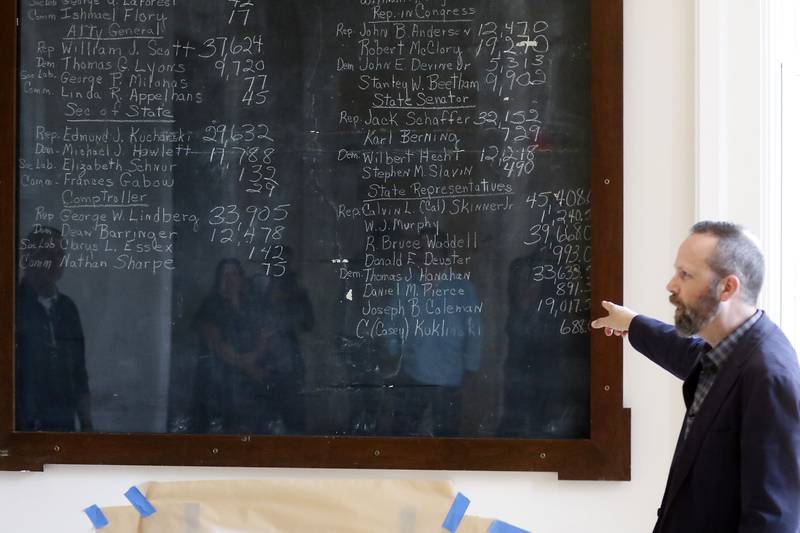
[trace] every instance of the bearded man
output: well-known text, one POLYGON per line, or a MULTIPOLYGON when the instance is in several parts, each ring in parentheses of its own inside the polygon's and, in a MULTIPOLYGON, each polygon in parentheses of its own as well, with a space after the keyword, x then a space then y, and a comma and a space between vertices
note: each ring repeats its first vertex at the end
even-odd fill
POLYGON ((682 392, 687 408, 654 531, 658 533, 723 532, 754 533, 797 533, 800 529, 800 370, 795 352, 782 331, 756 305, 764 275, 764 259, 757 246, 741 227, 732 223, 704 221, 694 225, 677 252, 674 275, 666 287, 676 308, 674 327, 609 302, 602 302, 609 315, 593 321, 592 327, 604 329, 606 334, 627 336, 634 348, 685 382, 682 392))

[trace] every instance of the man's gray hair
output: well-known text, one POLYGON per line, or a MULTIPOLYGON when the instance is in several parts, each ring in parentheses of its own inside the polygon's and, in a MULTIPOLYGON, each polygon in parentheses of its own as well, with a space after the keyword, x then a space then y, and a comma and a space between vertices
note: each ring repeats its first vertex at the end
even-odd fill
POLYGON ((741 294, 744 301, 755 306, 763 284, 765 267, 763 254, 756 243, 742 226, 730 222, 718 221, 702 221, 692 225, 691 234, 709 234, 717 237, 718 241, 713 253, 707 262, 714 273, 721 278, 730 275, 735 275, 740 280, 741 294))

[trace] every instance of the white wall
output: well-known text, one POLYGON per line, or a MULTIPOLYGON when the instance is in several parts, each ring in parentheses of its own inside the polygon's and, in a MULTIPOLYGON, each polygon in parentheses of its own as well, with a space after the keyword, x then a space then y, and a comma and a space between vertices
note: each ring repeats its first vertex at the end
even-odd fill
POLYGON ((699 186, 697 209, 698 218, 727 219, 743 225, 763 238, 762 187, 763 154, 762 107, 762 90, 767 87, 764 82, 766 71, 761 69, 762 47, 761 33, 770 31, 762 17, 762 8, 768 4, 774 4, 783 0, 698 0, 698 31, 696 45, 699 61, 697 76, 699 111, 698 121, 697 172, 704 180, 699 186))
MULTIPOLYGON (((679 382, 626 348, 624 404, 632 408, 632 482, 559 482, 553 474, 270 469, 161 468, 153 467, 47 467, 44 473, 0 473, 0 529, 9 532, 86 532, 92 530, 81 509, 93 503, 104 506, 125 504, 122 494, 129 486, 152 480, 283 477, 323 478, 380 477, 449 479, 472 500, 469 513, 496 517, 536 533, 629 533, 649 531, 654 522, 683 411, 679 382)), ((694 218, 694 0, 630 0, 625 3, 625 258, 625 304, 668 321, 671 314, 664 287, 670 274, 674 251, 694 218)))
POLYGON ((725 94, 723 113, 724 120, 723 141, 726 165, 724 170, 729 179, 729 211, 722 217, 732 219, 750 229, 757 235, 761 233, 761 183, 759 176, 761 171, 760 152, 760 90, 761 86, 759 66, 760 51, 760 8, 758 0, 725 0, 724 25, 722 29, 721 49, 726 51, 723 60, 723 89, 725 94))

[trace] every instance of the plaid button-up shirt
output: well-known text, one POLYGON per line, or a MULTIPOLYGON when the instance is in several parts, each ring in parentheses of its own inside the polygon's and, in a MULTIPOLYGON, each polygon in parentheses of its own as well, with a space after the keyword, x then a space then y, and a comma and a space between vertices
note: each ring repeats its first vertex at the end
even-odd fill
POLYGON ((763 311, 758 310, 751 317, 724 339, 713 349, 706 351, 699 360, 702 367, 692 404, 687 412, 683 439, 687 438, 695 418, 714 383, 719 370, 730 355, 738 342, 760 317, 763 311))

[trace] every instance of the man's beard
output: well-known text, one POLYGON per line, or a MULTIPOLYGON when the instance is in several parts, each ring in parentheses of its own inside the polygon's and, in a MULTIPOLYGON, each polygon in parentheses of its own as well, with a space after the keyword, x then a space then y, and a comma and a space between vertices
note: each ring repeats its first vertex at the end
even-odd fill
POLYGON ((709 284, 707 290, 699 297, 697 303, 691 306, 683 304, 674 293, 670 295, 669 299, 672 304, 676 305, 675 316, 675 328, 679 335, 687 337, 695 335, 715 317, 719 309, 720 301, 716 291, 717 281, 709 284))

